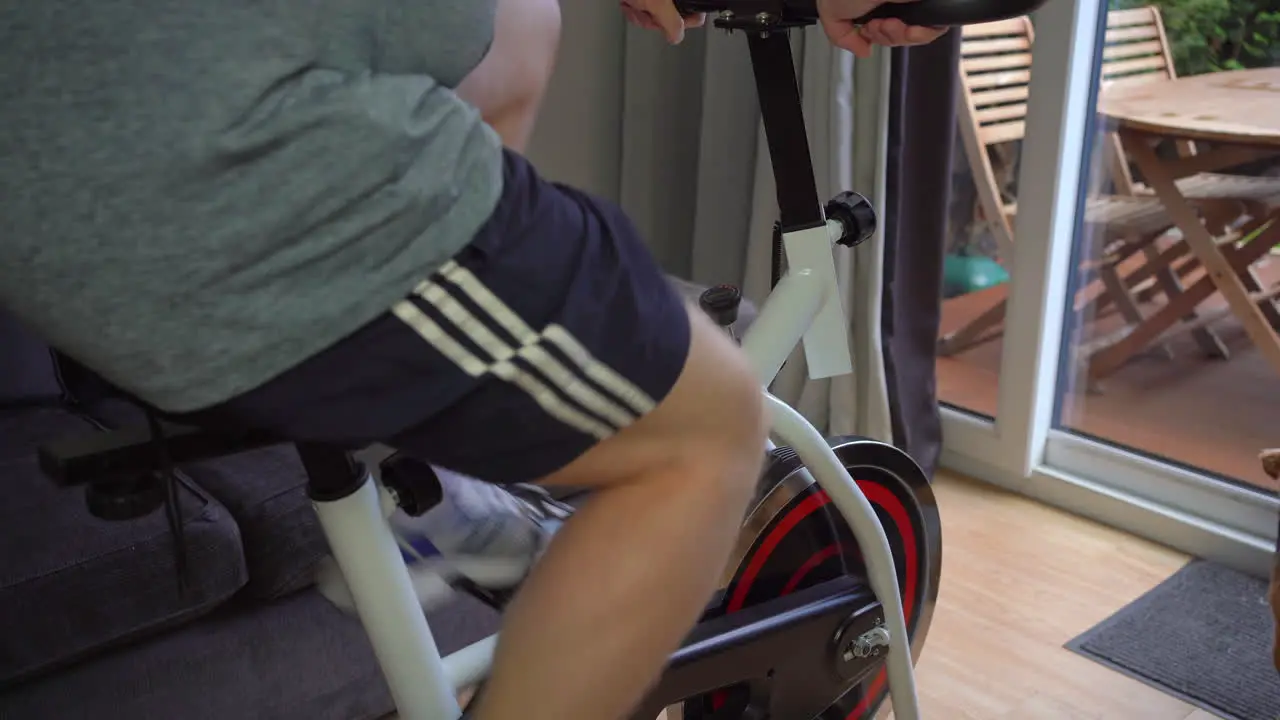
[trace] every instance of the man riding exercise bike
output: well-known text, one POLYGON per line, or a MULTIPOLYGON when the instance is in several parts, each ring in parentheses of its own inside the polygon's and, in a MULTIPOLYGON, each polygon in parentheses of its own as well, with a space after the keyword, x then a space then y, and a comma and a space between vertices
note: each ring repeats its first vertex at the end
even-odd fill
MULTIPOLYGON (((622 211, 609 202, 540 178, 522 155, 553 59, 560 24, 554 0, 376 0, 184 2, 49 0, 6 7, 0 45, 12 93, 0 107, 4 141, 0 184, 8 230, 0 241, 0 303, 58 349, 158 412, 206 427, 254 428, 284 439, 352 445, 385 442, 408 458, 442 468, 442 512, 393 520, 411 564, 442 554, 478 582, 512 585, 541 556, 509 608, 478 718, 624 718, 700 614, 729 555, 760 468, 767 424, 757 379, 734 343, 672 290, 622 211), (591 489, 593 497, 567 522, 536 485, 591 489), (525 487, 513 497, 468 479, 525 487), (476 568, 497 557, 496 572, 476 568)), ((822 25, 834 44, 865 57, 873 46, 927 43, 944 32, 888 19, 857 23, 883 0, 818 0, 822 25)), ((678 42, 702 17, 680 15, 670 0, 623 0, 626 19, 678 42)))

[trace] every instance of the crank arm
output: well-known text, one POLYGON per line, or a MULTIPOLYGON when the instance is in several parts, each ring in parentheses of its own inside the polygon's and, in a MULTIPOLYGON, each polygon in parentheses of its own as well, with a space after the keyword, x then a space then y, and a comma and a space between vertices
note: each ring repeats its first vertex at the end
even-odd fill
POLYGON ((661 681, 638 710, 632 720, 652 720, 666 707, 696 696, 744 682, 751 684, 753 697, 760 697, 770 717, 782 719, 812 718, 832 704, 843 692, 873 672, 883 657, 855 647, 861 637, 883 624, 882 608, 868 587, 847 576, 698 624, 671 659, 661 681))

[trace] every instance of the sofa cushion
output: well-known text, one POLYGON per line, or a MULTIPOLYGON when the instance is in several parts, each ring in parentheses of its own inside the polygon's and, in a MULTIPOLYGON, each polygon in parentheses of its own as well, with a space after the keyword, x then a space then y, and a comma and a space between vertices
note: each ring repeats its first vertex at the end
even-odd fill
MULTIPOLYGON (((244 555, 249 577, 243 593, 259 599, 278 598, 314 584, 315 563, 329 551, 306 491, 306 474, 293 446, 282 445, 197 463, 183 464, 182 471, 225 506, 240 528, 244 555)), ((130 401, 107 397, 98 391, 84 408, 92 417, 111 428, 146 423, 145 413, 130 401)), ((76 387, 86 387, 85 378, 79 378, 76 387)))
POLYGON ((53 353, 49 347, 9 315, 0 311, 0 406, 12 404, 52 401, 60 399, 63 394, 53 353))
POLYGON ((33 676, 104 648, 186 622, 207 612, 237 592, 247 579, 238 529, 226 509, 188 479, 181 482, 178 495, 187 546, 188 582, 185 594, 178 594, 172 540, 163 511, 129 522, 108 522, 89 516, 83 488, 58 488, 39 471, 34 451, 39 443, 96 430, 93 424, 65 410, 51 407, 0 410, 0 480, 6 492, 0 515, 5 540, 0 550, 0 686, 33 676))
MULTIPOLYGON (((305 591, 271 603, 227 603, 208 618, 147 641, 124 653, 97 658, 58 674, 0 692, 0 718, 123 720, 155 719, 206 720, 376 720, 394 712, 391 697, 362 627, 354 617, 340 612, 314 591, 305 591)), ((440 652, 451 653, 498 630, 498 615, 476 601, 463 597, 428 615, 440 652)))
POLYGON ((244 453, 186 466, 185 470, 200 485, 227 507, 240 527, 249 579, 244 592, 260 599, 278 598, 314 584, 315 564, 329 552, 316 515, 306 491, 307 477, 293 446, 283 445, 244 453))

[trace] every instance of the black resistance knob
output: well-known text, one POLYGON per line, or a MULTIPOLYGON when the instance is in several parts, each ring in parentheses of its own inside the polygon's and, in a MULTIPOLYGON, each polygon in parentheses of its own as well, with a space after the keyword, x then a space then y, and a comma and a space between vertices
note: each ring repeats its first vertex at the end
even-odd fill
POLYGON ((827 218, 839 221, 845 230, 838 243, 847 247, 853 247, 870 238, 877 230, 877 219, 875 209, 867 198, 855 192, 846 191, 838 195, 827 204, 825 210, 827 218))
POLYGON ((381 480, 386 487, 394 492, 399 507, 411 516, 418 516, 440 503, 443 498, 439 477, 429 464, 399 453, 395 453, 380 463, 381 480))
POLYGON ((721 327, 728 327, 737 321, 739 306, 741 302, 741 291, 736 286, 724 284, 709 288, 702 293, 699 300, 700 307, 706 313, 721 327))

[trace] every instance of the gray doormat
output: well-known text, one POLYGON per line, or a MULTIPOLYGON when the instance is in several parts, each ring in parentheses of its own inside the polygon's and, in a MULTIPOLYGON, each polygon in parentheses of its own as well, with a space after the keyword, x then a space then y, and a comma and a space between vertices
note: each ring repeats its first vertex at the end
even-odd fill
POLYGON ((1236 720, 1280 720, 1280 679, 1271 657, 1272 617, 1266 600, 1267 582, 1212 563, 1198 560, 1188 564, 1171 577, 1106 620, 1069 642, 1067 648, 1217 715, 1236 720))

